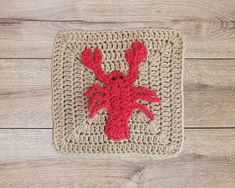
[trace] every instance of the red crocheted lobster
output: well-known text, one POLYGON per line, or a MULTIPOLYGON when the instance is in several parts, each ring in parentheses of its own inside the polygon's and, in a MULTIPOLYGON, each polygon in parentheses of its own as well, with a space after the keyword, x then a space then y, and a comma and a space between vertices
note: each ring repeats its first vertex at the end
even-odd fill
POLYGON ((93 85, 84 95, 90 99, 89 103, 88 108, 91 112, 88 118, 93 118, 98 111, 105 108, 109 111, 109 116, 105 128, 105 133, 110 139, 115 140, 119 140, 126 139, 130 138, 130 130, 128 124, 129 120, 133 113, 135 109, 142 111, 152 120, 154 119, 154 115, 146 105, 137 103, 137 99, 145 100, 149 102, 160 102, 156 92, 145 87, 135 87, 134 84, 139 76, 139 64, 145 60, 147 56, 147 49, 143 43, 137 41, 132 43, 132 48, 126 51, 126 60, 129 65, 129 71, 128 76, 119 71, 115 70, 108 74, 103 71, 101 67, 102 61, 102 54, 101 50, 97 47, 94 51, 94 53, 92 53, 91 49, 87 48, 84 50, 81 57, 83 64, 94 72, 98 80, 105 84, 104 88, 97 84, 93 85))

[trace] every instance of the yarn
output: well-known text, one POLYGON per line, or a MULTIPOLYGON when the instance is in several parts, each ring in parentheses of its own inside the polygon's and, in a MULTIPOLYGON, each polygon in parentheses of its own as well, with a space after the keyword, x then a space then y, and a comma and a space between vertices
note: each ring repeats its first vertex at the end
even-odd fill
POLYGON ((102 53, 100 49, 96 48, 93 55, 91 49, 87 48, 83 51, 81 57, 83 64, 93 71, 98 79, 102 82, 104 82, 106 86, 102 88, 101 86, 97 85, 93 86, 83 95, 91 99, 88 108, 92 110, 89 117, 93 118, 97 112, 105 108, 109 111, 109 117, 105 128, 105 132, 108 137, 113 140, 130 139, 130 131, 128 125, 129 120, 133 113, 135 109, 142 111, 152 120, 154 120, 154 116, 147 106, 143 104, 138 104, 137 101, 139 99, 145 100, 149 102, 160 102, 156 92, 145 87, 135 87, 134 84, 139 75, 139 64, 145 60, 147 56, 147 49, 145 45, 138 41, 132 43, 132 48, 127 50, 126 55, 126 59, 129 65, 129 74, 125 76, 122 72, 115 70, 110 73, 111 74, 107 74, 101 69, 102 59, 102 53))
MULTIPOLYGON (((53 132, 54 144, 57 150, 68 153, 77 153, 84 155, 88 154, 93 155, 98 154, 102 156, 114 156, 139 157, 169 158, 177 155, 181 149, 183 141, 183 90, 182 81, 184 42, 184 38, 180 32, 176 31, 145 28, 145 29, 114 30, 96 31, 85 31, 83 30, 59 32, 55 40, 52 64, 52 99, 53 121, 53 132), (133 113, 129 118, 128 125, 120 125, 112 136, 106 129, 108 120, 110 115, 105 103, 100 110, 93 107, 104 102, 95 102, 102 99, 108 100, 104 94, 107 89, 108 84, 105 84, 105 77, 99 76, 104 73, 108 75, 112 73, 116 76, 115 79, 119 76, 119 82, 127 75, 131 74, 136 75, 131 66, 132 62, 140 62, 138 70, 138 79, 133 76, 135 91, 131 91, 133 101, 137 94, 139 96, 138 102, 142 107, 143 110, 139 110, 140 106, 136 105, 133 113), (86 62, 96 61, 102 63, 101 67, 96 73, 83 63, 81 55, 86 48, 89 49, 86 62), (139 59, 132 58, 135 54, 139 54, 132 45, 134 41, 139 41, 144 44, 147 50, 147 57, 142 52, 139 59), (107 133, 113 137, 117 134, 123 133, 122 137, 128 136, 127 130, 131 131, 129 139, 116 140, 108 139, 107 133), (162 102, 151 102, 153 93, 156 91, 162 102), (144 88, 152 90, 148 93, 144 88), (150 113, 145 109, 149 109, 150 113)), ((131 101, 121 99, 123 106, 128 106, 131 101)), ((113 98, 112 104, 116 104, 116 97, 125 96, 117 94, 113 98)), ((124 119, 128 119, 127 114, 120 114, 124 119)), ((119 105, 112 105, 114 110, 119 105)), ((113 116, 114 122, 117 118, 113 116)), ((123 94, 123 91, 117 91, 123 94)))

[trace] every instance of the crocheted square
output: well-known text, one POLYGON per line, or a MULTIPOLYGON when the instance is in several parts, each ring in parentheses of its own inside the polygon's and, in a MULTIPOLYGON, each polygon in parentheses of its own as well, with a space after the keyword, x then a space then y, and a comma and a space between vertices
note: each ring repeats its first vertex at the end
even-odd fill
POLYGON ((181 149, 183 140, 183 92, 182 77, 183 69, 184 37, 180 32, 169 30, 145 29, 134 29, 132 30, 94 31, 84 31, 60 32, 56 37, 53 56, 52 77, 53 102, 54 142, 57 150, 65 152, 70 152, 84 154, 90 153, 94 154, 132 156, 151 156, 157 158, 169 158, 177 155, 181 149))

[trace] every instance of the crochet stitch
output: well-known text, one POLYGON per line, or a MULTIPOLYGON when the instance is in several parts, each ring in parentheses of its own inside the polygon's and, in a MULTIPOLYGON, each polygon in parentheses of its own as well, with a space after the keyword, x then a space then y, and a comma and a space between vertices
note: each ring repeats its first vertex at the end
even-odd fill
MULTIPOLYGON (((114 156, 151 156, 158 159, 173 157, 177 155, 182 148, 183 138, 183 88, 182 83, 184 44, 184 37, 180 32, 176 31, 145 28, 145 29, 116 30, 96 31, 81 31, 83 30, 61 32, 57 35, 54 46, 52 66, 52 86, 53 134, 55 147, 59 151, 83 154, 94 154, 114 156), (112 113, 120 112, 120 110, 115 108, 125 107, 118 117, 118 121, 123 123, 129 118, 128 123, 123 124, 125 128, 119 132, 123 134, 110 133, 107 128, 111 113, 104 102, 113 99, 112 104, 121 101, 121 105, 113 105, 114 109, 112 113), (115 76, 114 81, 120 83, 112 89, 117 89, 114 98, 104 94, 109 90, 106 89, 112 85, 103 81, 107 80, 103 75, 110 76, 110 83, 112 79, 110 75, 115 76), (145 105, 150 113, 148 115, 137 107, 130 115, 129 113, 130 98, 134 101, 137 96, 136 103, 142 106, 145 105), (127 86, 121 86, 128 75, 132 75, 132 79, 127 86), (153 99, 160 98, 160 102, 150 101, 153 99), (134 89, 128 94, 128 87, 132 87, 134 89), (102 106, 103 110, 98 110, 97 104, 102 106), (90 68, 91 64, 85 62, 94 62, 90 68), (126 95, 132 96, 127 98, 126 95)), ((112 131, 117 127, 110 126, 112 131)))
POLYGON ((139 64, 145 60, 147 56, 147 50, 144 44, 138 41, 132 43, 133 48, 127 50, 126 55, 126 59, 129 65, 129 73, 126 77, 122 72, 116 70, 107 75, 101 68, 102 58, 102 53, 99 48, 95 48, 94 56, 92 53, 91 49, 87 48, 82 54, 81 58, 84 65, 93 70, 97 77, 100 81, 106 84, 105 88, 98 85, 94 85, 83 95, 91 98, 88 107, 91 111, 90 118, 93 118, 96 113, 100 110, 104 108, 108 108, 109 116, 105 129, 105 133, 110 139, 115 140, 129 139, 130 135, 130 131, 128 127, 128 123, 131 116, 134 110, 138 109, 142 111, 152 120, 154 120, 154 114, 150 111, 146 105, 137 103, 137 100, 140 99, 145 100, 149 102, 160 102, 160 100, 157 96, 156 92, 145 87, 134 87, 134 83, 139 75, 139 64))

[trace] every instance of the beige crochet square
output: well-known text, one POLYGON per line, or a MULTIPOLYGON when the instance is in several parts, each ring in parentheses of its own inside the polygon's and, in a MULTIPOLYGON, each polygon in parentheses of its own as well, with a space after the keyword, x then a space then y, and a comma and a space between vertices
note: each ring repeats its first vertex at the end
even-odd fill
POLYGON ((126 156, 151 156, 157 158, 169 158, 177 155, 182 147, 183 137, 183 97, 182 76, 183 68, 184 38, 180 32, 169 30, 145 29, 135 29, 131 30, 95 31, 84 31, 60 32, 56 37, 53 56, 52 81, 53 101, 54 143, 58 151, 86 154, 90 153, 95 154, 126 156), (139 77, 134 86, 143 86, 156 91, 161 99, 160 103, 150 103, 143 101, 139 102, 149 105, 148 106, 155 116, 155 120, 151 121, 145 114, 140 111, 135 111, 130 120, 129 124, 131 135, 130 139, 119 141, 115 141, 108 139, 104 132, 104 128, 109 114, 105 109, 100 111, 93 119, 89 119, 88 99, 82 95, 95 83, 102 85, 96 78, 94 73, 83 65, 81 61, 81 53, 87 47, 93 49, 98 46, 102 51, 103 55, 102 68, 107 74, 116 69, 126 74, 129 68, 125 58, 125 53, 127 49, 131 47, 132 42, 137 40, 142 42, 146 45, 148 52, 148 56, 145 62, 141 63, 139 77))

